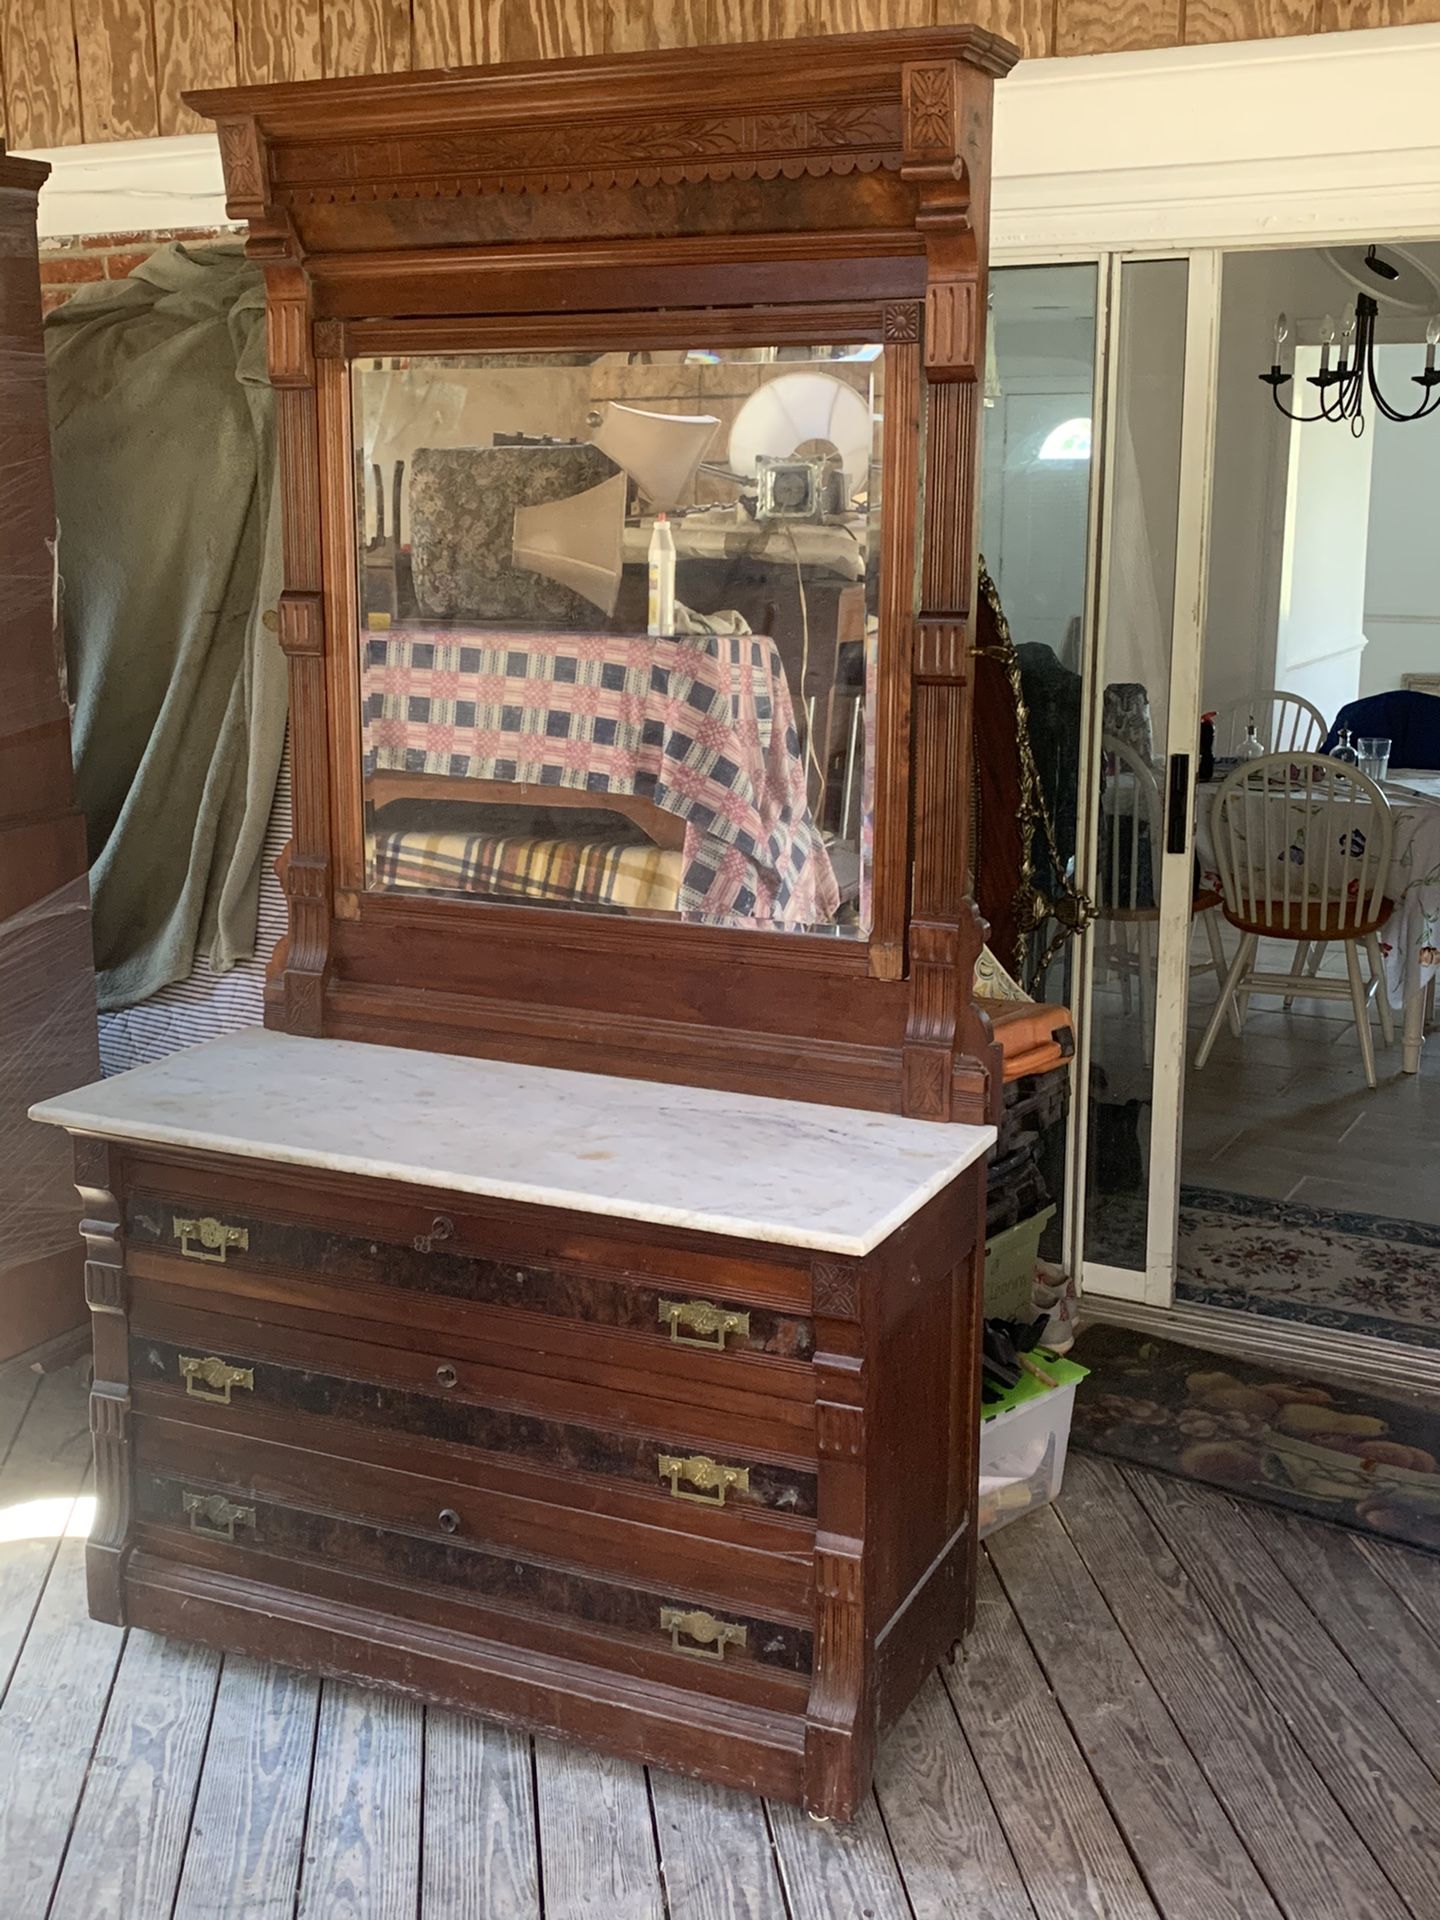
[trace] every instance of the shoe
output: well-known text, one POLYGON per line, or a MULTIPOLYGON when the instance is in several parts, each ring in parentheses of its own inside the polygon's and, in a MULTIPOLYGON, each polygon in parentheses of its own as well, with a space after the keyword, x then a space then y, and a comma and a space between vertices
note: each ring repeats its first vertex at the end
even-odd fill
POLYGON ((1033 1298, 1036 1313, 1046 1315, 1046 1325, 1038 1344, 1057 1354, 1068 1352, 1073 1345, 1078 1331, 1079 1306, 1078 1291, 1074 1281, 1050 1263, 1040 1262, 1033 1298))

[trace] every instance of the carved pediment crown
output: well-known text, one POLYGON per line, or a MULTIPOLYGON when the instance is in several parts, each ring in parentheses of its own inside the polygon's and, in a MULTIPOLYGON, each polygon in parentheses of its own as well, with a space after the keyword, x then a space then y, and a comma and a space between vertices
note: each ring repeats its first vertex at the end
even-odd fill
POLYGON ((404 135, 385 140, 314 141, 279 149, 274 166, 275 201, 282 206, 374 199, 431 198, 457 194, 524 193, 846 173, 899 169, 902 160, 899 99, 879 99, 816 109, 675 115, 667 119, 625 118, 598 125, 478 128, 471 132, 404 135))
POLYGON ((957 60, 1001 75, 1016 57, 1008 44, 976 28, 951 28, 664 51, 637 59, 606 58, 187 94, 187 103, 218 122, 231 207, 246 214, 318 204, 789 178, 899 171, 914 147, 920 99, 906 100, 901 76, 918 61, 940 72, 957 60))

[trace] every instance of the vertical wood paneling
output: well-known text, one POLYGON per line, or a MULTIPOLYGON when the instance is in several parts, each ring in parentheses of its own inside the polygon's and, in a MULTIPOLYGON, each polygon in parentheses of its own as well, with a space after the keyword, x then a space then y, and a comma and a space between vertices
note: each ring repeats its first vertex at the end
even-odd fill
POLYGON ((721 0, 693 0, 606 0, 605 9, 608 51, 622 53, 709 43, 715 36, 712 15, 716 6, 723 6, 726 0, 721 0))
POLYGON ((322 34, 323 71, 327 77, 370 74, 408 70, 411 65, 411 29, 409 0, 324 0, 322 34))
POLYGON ((1187 44, 1280 37, 1316 31, 1316 0, 1185 0, 1184 35, 1187 44))
POLYGON ((476 12, 477 60, 483 64, 583 56, 603 52, 606 33, 606 0, 474 0, 476 12))
POLYGON ((160 131, 153 31, 149 0, 72 0, 84 139, 90 142, 153 137, 160 131))
POLYGON ((412 0, 412 56, 415 70, 474 64, 477 57, 471 0, 412 0))
POLYGON ((1053 53, 1063 56, 1141 49, 1179 44, 1181 29, 1181 0, 1057 0, 1053 53))
POLYGON ((237 75, 240 84, 256 84, 321 77, 322 69, 320 0, 235 0, 237 75))
POLYGON ((237 83, 234 0, 153 0, 153 14, 159 131, 163 136, 205 130, 211 125, 182 105, 180 94, 187 89, 227 86, 237 83))
POLYGON ((1054 0, 936 0, 935 24, 944 25, 973 23, 1001 36, 1017 46, 1025 58, 1041 58, 1050 55, 1055 11, 1054 0))
POLYGON ((27 149, 80 143, 83 139, 74 31, 69 0, 4 0, 0 21, 6 101, 7 142, 12 148, 27 149))

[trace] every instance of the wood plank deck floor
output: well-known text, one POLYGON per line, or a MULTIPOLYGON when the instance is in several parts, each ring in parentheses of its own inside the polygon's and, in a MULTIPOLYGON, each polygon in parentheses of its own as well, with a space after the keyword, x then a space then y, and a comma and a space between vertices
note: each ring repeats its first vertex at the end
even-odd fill
POLYGON ((358 1689, 99 1625, 85 1615, 82 1571, 89 1447, 83 1382, 75 1370, 39 1379, 0 1372, 0 1910, 8 1920, 742 1920, 1433 1920, 1440 1916, 1440 1565, 1402 1549, 1236 1503, 1200 1488, 1079 1456, 1071 1461, 1061 1504, 996 1536, 983 1557, 979 1624, 965 1661, 933 1678, 883 1751, 874 1795, 851 1830, 824 1830, 793 1810, 358 1689))

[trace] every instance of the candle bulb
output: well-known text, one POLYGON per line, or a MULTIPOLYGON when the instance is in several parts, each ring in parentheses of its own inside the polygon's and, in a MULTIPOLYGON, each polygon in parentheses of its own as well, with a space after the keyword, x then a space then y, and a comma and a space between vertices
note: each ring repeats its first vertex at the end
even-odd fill
POLYGON ((1273 333, 1274 364, 1279 365, 1283 345, 1289 333, 1289 327, 1287 315, 1282 311, 1277 316, 1274 324, 1273 333))
POLYGON ((1320 330, 1321 350, 1320 373, 1322 377, 1329 371, 1331 348, 1335 338, 1335 326, 1333 317, 1328 314, 1323 319, 1320 330))
POLYGON ((1426 352, 1425 369, 1428 374, 1434 369, 1437 344, 1440 344, 1440 313, 1431 317, 1426 326, 1426 352))

